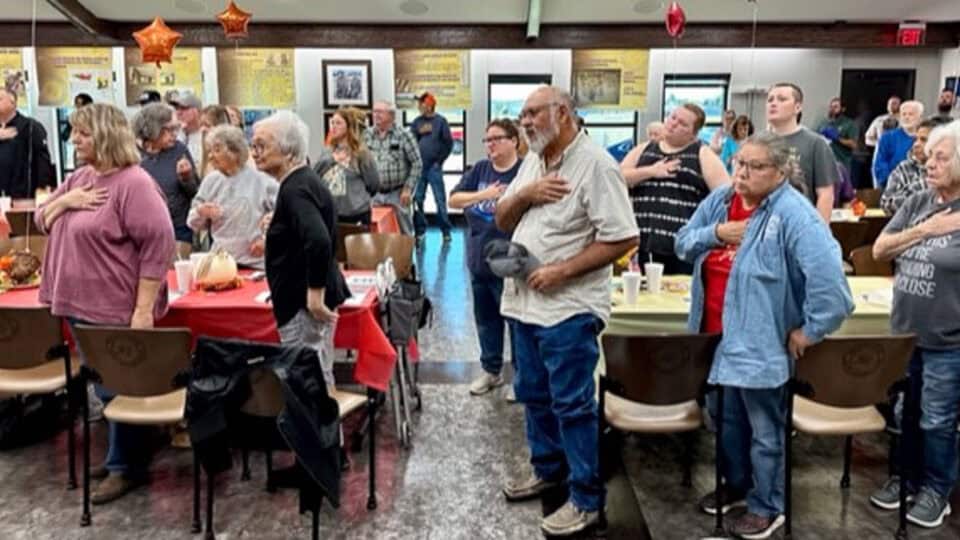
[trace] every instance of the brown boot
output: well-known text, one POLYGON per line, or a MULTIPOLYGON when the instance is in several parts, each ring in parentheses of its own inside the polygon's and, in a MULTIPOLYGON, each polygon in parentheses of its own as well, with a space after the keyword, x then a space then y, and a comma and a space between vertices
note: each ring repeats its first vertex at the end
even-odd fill
POLYGON ((106 478, 99 484, 91 495, 91 502, 95 505, 102 505, 120 498, 142 484, 142 482, 128 478, 121 473, 110 472, 106 478))

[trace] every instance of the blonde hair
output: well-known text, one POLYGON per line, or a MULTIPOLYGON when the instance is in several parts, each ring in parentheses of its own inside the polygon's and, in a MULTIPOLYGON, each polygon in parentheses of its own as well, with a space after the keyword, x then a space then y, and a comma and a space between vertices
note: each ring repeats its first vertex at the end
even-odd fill
POLYGON ((102 170, 127 167, 141 163, 141 157, 137 147, 135 138, 125 115, 118 107, 107 103, 93 103, 75 110, 69 117, 69 122, 74 130, 90 131, 93 141, 94 158, 91 164, 102 170))

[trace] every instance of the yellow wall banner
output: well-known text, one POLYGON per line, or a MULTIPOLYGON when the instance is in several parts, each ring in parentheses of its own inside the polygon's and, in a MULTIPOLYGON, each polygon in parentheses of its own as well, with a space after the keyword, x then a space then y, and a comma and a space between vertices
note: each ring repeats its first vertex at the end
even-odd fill
POLYGON ((415 96, 427 90, 435 95, 438 102, 437 107, 444 109, 468 109, 472 104, 470 85, 469 50, 399 49, 394 54, 396 100, 398 108, 405 109, 416 108, 415 96))
POLYGON ((294 48, 238 48, 236 49, 218 49, 217 54, 219 95, 221 104, 250 108, 293 109, 296 104, 294 62, 294 48))
POLYGON ((77 93, 87 93, 97 102, 105 102, 110 103, 114 102, 112 48, 64 47, 41 47, 36 49, 36 60, 40 93, 39 98, 39 105, 56 107, 71 106, 77 93))
POLYGON ((645 49, 585 49, 573 51, 572 72, 572 93, 580 107, 591 108, 646 109, 647 86, 649 67, 649 51, 645 49))
POLYGON ((24 98, 27 89, 26 80, 26 73, 23 68, 22 51, 20 48, 0 48, 0 75, 5 88, 15 91, 18 97, 19 105, 25 108, 30 102, 24 98))
POLYGON ((188 90, 198 96, 203 96, 203 81, 201 63, 201 48, 176 48, 173 53, 171 64, 164 64, 159 68, 153 63, 143 63, 140 48, 126 48, 124 52, 125 58, 125 71, 126 101, 128 106, 138 106, 138 98, 145 90, 155 90, 164 95, 171 90, 180 93, 188 90))

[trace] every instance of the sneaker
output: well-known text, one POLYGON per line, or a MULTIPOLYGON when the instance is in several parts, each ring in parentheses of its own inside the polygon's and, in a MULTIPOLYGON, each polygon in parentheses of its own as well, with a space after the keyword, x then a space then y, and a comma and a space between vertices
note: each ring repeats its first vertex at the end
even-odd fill
POLYGON ((951 514, 951 508, 948 501, 930 488, 924 487, 916 497, 914 503, 907 514, 907 520, 917 525, 927 528, 934 528, 940 526, 943 522, 944 518, 951 514))
MULTIPOLYGON (((874 492, 870 497, 870 502, 875 506, 882 509, 891 510, 899 509, 900 503, 899 495, 900 493, 900 476, 892 476, 884 483, 882 487, 874 492)), ((908 502, 912 501, 914 497, 908 493, 907 498, 908 502)))
POLYGON ((508 502, 520 502, 538 498, 546 491, 559 485, 558 483, 546 481, 539 478, 531 468, 526 474, 526 476, 516 479, 509 480, 503 488, 503 494, 508 502))
POLYGON ((771 517, 764 517, 748 512, 736 520, 731 526, 730 531, 734 536, 749 540, 755 540, 768 538, 785 523, 785 518, 782 514, 771 517))
POLYGON ((120 473, 110 473, 96 488, 91 495, 91 503, 95 505, 102 505, 113 501, 119 499, 145 482, 130 478, 120 473))
MULTIPOLYGON (((720 488, 721 494, 721 505, 722 503, 721 513, 725 515, 731 510, 738 507, 742 507, 746 506, 745 494, 734 493, 727 489, 725 485, 720 488)), ((699 502, 699 506, 702 511, 710 515, 716 515, 716 492, 714 491, 702 497, 699 502)))
POLYGON ((497 387, 499 387, 505 383, 501 374, 493 375, 488 372, 484 372, 481 376, 476 379, 470 386, 470 393, 476 396, 485 394, 497 387))
POLYGON ((506 402, 513 404, 517 403, 516 395, 514 389, 512 385, 507 385, 507 386, 504 392, 504 398, 506 402))
POLYGON ((577 508, 569 499, 564 505, 541 521, 541 529, 545 534, 553 537, 562 536, 570 536, 584 531, 599 522, 599 511, 583 511, 577 508))
POLYGON ((106 478, 109 474, 107 468, 103 465, 99 465, 91 467, 90 472, 90 478, 92 479, 101 480, 106 478))

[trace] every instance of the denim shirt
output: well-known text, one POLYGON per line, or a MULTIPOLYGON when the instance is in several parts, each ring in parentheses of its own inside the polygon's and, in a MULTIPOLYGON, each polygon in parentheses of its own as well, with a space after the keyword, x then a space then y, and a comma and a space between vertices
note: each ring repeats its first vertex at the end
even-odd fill
MULTIPOLYGON (((815 209, 803 195, 785 182, 763 200, 751 217, 732 267, 723 304, 723 337, 716 352, 709 379, 709 383, 748 388, 777 388, 791 377, 792 363, 786 344, 791 330, 801 327, 805 336, 816 343, 838 329, 855 306, 843 271, 839 246, 815 209)), ((733 190, 729 185, 713 191, 700 205, 688 223, 678 233, 674 247, 678 257, 694 264, 688 330, 699 334, 701 328, 705 293, 701 275, 703 262, 710 251, 722 244, 715 234, 716 224, 726 221, 733 190)))

